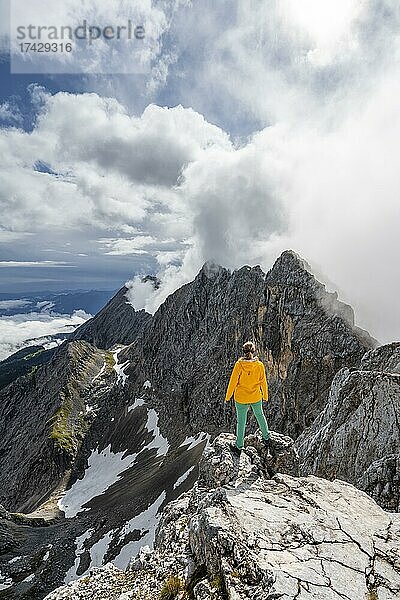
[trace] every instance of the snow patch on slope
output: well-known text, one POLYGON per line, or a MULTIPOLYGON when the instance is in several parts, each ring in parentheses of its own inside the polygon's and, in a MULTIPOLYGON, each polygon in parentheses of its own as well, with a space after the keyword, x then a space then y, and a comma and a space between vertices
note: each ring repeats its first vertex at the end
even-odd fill
MULTIPOLYGON (((139 453, 128 454, 124 451, 113 453, 110 444, 103 450, 93 450, 88 460, 88 466, 82 479, 78 479, 69 490, 65 492, 58 502, 58 506, 65 514, 66 519, 74 517, 79 513, 90 510, 90 508, 85 506, 90 500, 105 493, 108 488, 120 479, 124 472, 134 465, 138 456, 146 450, 156 449, 156 457, 166 455, 170 446, 168 441, 161 433, 158 426, 158 415, 154 409, 147 409, 146 431, 154 435, 152 441, 141 449, 139 453)), ((129 411, 143 404, 142 399, 136 399, 134 405, 127 410, 129 411)))
POLYGON ((169 444, 167 439, 163 437, 159 429, 158 424, 158 415, 154 409, 149 409, 147 421, 145 426, 148 431, 154 433, 154 437, 152 442, 145 449, 151 449, 153 448, 157 450, 157 456, 162 456, 167 454, 169 448, 169 444))
POLYGON ((120 540, 123 540, 130 532, 139 531, 143 536, 138 540, 130 542, 123 547, 118 555, 112 562, 120 569, 126 569, 132 557, 135 557, 143 546, 153 547, 155 539, 155 534, 161 515, 159 510, 166 498, 166 493, 164 490, 153 504, 149 508, 126 523, 120 533, 120 540))
POLYGON ((76 558, 74 563, 67 573, 65 577, 64 583, 68 583, 78 578, 82 578, 88 574, 91 568, 101 566, 103 562, 113 536, 115 530, 111 530, 91 546, 88 550, 90 554, 90 563, 85 572, 78 576, 77 572, 81 559, 81 555, 85 552, 86 548, 84 546, 85 542, 91 538, 94 532, 94 529, 89 529, 76 539, 75 543, 77 547, 76 552, 76 558))
POLYGON ((67 518, 74 517, 83 510, 89 510, 89 508, 81 508, 93 498, 101 495, 114 483, 119 479, 123 472, 133 465, 136 459, 137 454, 128 455, 124 452, 112 453, 110 444, 108 447, 101 451, 97 449, 92 451, 92 453, 88 460, 88 466, 82 479, 78 479, 73 485, 58 502, 59 509, 64 512, 67 518))
POLYGON ((64 583, 66 584, 73 580, 77 578, 77 570, 79 566, 80 560, 80 556, 85 552, 84 545, 85 541, 90 538, 93 533, 94 533, 94 529, 89 529, 80 536, 75 539, 76 548, 76 553, 75 551, 76 557, 75 562, 68 571, 65 576, 64 583))
POLYGON ((178 478, 173 487, 173 489, 175 489, 181 485, 188 477, 193 470, 194 470, 194 466, 191 466, 183 475, 178 478))
POLYGON ((210 436, 208 433, 204 432, 200 432, 194 436, 190 436, 186 437, 184 441, 180 444, 179 448, 187 446, 188 447, 184 449, 188 451, 192 449, 204 441, 207 440, 207 445, 209 444, 210 436))
POLYGON ((114 364, 113 368, 117 375, 117 384, 122 383, 122 386, 125 386, 126 380, 128 379, 128 375, 125 373, 125 369, 129 366, 129 359, 121 364, 118 359, 118 354, 122 351, 124 347, 118 347, 112 354, 114 360, 114 364))
POLYGON ((143 398, 135 398, 134 402, 128 407, 128 413, 132 411, 136 408, 145 404, 145 402, 143 398))
POLYGON ((10 578, 5 577, 0 571, 0 591, 5 590, 13 586, 13 580, 10 578))

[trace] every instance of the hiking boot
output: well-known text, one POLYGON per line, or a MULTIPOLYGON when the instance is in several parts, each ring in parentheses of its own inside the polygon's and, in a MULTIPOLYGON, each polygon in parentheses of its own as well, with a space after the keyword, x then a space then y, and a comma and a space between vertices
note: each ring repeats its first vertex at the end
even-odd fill
POLYGON ((242 449, 242 448, 239 449, 236 445, 235 443, 231 443, 230 446, 231 451, 237 456, 240 457, 242 449))
POLYGON ((271 438, 267 438, 269 439, 263 439, 264 446, 267 451, 268 454, 273 458, 275 458, 276 455, 275 450, 272 443, 271 438))

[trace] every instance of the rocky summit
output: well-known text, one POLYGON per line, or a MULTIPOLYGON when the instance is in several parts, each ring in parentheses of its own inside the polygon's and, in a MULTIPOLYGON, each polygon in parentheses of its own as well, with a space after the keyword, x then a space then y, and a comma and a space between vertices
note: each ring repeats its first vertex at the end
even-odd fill
POLYGON ((311 476, 296 478, 297 456, 290 439, 272 433, 274 459, 266 453, 261 440, 257 435, 246 438, 246 446, 239 459, 233 456, 229 447, 234 438, 231 434, 221 434, 203 453, 198 481, 191 490, 166 507, 157 531, 154 550, 144 546, 124 573, 110 565, 92 571, 88 577, 60 588, 47 596, 47 600, 111 598, 121 600, 167 598, 205 600, 239 600, 372 599, 395 600, 400 594, 400 516, 385 512, 369 496, 343 481, 331 482, 311 476), (279 473, 275 473, 277 460, 279 464, 279 473))
MULTIPOLYGON (((353 310, 316 279, 307 263, 292 251, 285 251, 266 273, 258 266, 230 270, 207 262, 193 280, 169 295, 153 315, 133 309, 124 286, 95 317, 77 329, 69 340, 37 360, 31 351, 27 355, 34 363, 11 378, 0 391, 0 596, 12 600, 42 600, 46 597, 150 600, 238 598, 331 598, 385 600, 398 594, 399 437, 400 373, 399 342, 383 346, 355 324, 353 310), (229 449, 235 426, 234 407, 223 400, 233 364, 247 339, 253 339, 268 374, 269 401, 264 410, 273 433, 272 453, 267 453, 250 414, 245 449, 238 460, 229 449)), ((25 359, 19 355, 7 361, 4 372, 25 359)))
POLYGON ((73 339, 85 340, 99 348, 108 349, 117 344, 128 344, 134 341, 144 327, 147 321, 151 318, 150 314, 143 310, 136 311, 127 298, 127 289, 124 285, 118 292, 95 316, 84 323, 76 329, 72 336, 73 339))
POLYGON ((366 491, 382 506, 388 510, 400 511, 400 343, 380 347, 367 353, 363 358, 359 369, 351 369, 345 368, 338 372, 332 384, 328 401, 324 409, 311 426, 297 439, 297 446, 301 457, 301 469, 303 474, 313 473, 323 477, 344 479, 366 491))
POLYGON ((292 251, 285 251, 266 274, 258 267, 244 267, 232 272, 207 262, 193 281, 171 294, 147 323, 141 335, 120 354, 121 361, 128 362, 126 371, 133 395, 139 393, 145 381, 151 381, 154 400, 162 414, 164 406, 169 406, 166 425, 170 431, 174 424, 198 431, 209 431, 216 434, 232 425, 232 414, 224 410, 223 399, 232 364, 240 354, 243 340, 254 339, 259 355, 266 365, 271 393, 269 419, 273 428, 295 438, 308 426, 325 406, 332 380, 339 368, 358 366, 364 354, 378 344, 368 333, 355 326, 353 310, 337 299, 337 294, 328 292, 309 270, 309 266, 292 251))

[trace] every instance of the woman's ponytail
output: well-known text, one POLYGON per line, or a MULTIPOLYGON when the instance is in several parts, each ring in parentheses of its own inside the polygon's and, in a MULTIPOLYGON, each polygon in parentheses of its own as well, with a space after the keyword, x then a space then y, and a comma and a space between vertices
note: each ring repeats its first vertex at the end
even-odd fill
POLYGON ((248 341, 244 344, 243 345, 243 353, 245 358, 248 359, 252 359, 254 354, 256 350, 255 345, 252 341, 248 341))

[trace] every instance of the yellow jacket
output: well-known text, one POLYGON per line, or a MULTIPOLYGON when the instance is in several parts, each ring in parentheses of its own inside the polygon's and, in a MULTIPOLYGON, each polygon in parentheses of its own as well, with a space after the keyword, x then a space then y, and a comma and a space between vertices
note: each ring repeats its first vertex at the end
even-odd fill
POLYGON ((257 358, 249 360, 242 358, 235 363, 229 382, 226 394, 225 400, 229 401, 233 395, 236 402, 245 404, 258 402, 263 398, 266 402, 268 399, 268 387, 264 364, 257 358))

